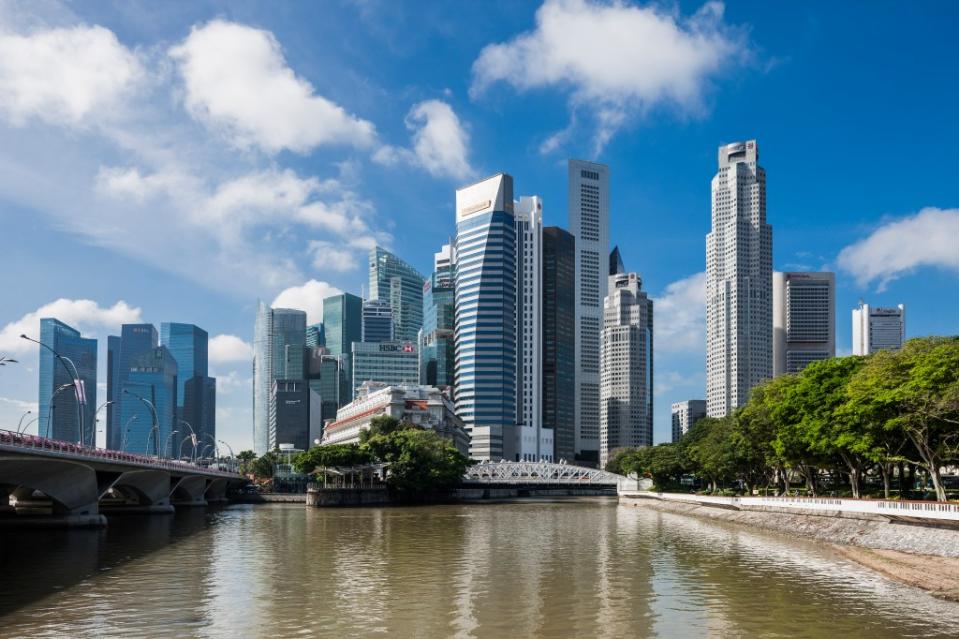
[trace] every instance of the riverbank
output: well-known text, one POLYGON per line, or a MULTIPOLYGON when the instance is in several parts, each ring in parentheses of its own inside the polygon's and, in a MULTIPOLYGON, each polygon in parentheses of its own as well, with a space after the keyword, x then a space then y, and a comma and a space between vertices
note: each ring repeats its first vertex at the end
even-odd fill
POLYGON ((959 530, 940 526, 898 523, 879 518, 801 514, 736 510, 722 507, 645 498, 620 500, 623 505, 723 522, 827 542, 839 556, 876 571, 890 579, 922 589, 937 597, 959 602, 959 530))

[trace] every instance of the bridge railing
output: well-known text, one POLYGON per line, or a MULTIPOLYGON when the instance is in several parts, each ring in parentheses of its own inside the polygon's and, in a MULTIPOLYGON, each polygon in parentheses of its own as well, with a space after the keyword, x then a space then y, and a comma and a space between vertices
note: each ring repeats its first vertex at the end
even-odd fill
POLYGON ((47 452, 60 456, 68 456, 91 460, 136 464, 168 470, 182 471, 186 469, 201 471, 206 474, 214 474, 224 476, 235 477, 237 473, 186 462, 172 461, 149 456, 80 445, 74 443, 0 429, 0 447, 7 447, 38 452, 47 452))
POLYGON ((464 475, 464 481, 487 484, 512 485, 528 484, 549 485, 583 485, 616 486, 621 477, 602 470, 560 463, 544 462, 483 462, 469 467, 464 475))

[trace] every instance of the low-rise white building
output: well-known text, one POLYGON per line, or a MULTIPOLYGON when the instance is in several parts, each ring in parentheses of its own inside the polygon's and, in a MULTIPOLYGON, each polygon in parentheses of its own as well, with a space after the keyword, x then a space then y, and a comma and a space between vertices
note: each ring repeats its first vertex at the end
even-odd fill
POLYGON ((387 415, 402 421, 433 430, 442 436, 452 440, 458 450, 465 455, 469 455, 469 439, 461 419, 456 416, 453 403, 444 393, 435 387, 414 385, 402 386, 391 386, 369 381, 361 386, 353 402, 339 408, 335 421, 326 424, 321 445, 359 443, 361 430, 369 430, 372 419, 380 416, 387 415))

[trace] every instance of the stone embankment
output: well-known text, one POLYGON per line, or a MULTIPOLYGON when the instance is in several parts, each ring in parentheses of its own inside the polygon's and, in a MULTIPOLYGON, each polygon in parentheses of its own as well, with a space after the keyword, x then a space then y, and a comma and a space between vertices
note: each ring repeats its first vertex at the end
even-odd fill
POLYGON ((898 581, 924 589, 941 598, 959 601, 959 528, 944 521, 892 521, 887 517, 872 514, 805 511, 801 514, 774 509, 739 509, 721 502, 707 504, 685 501, 689 496, 682 497, 683 501, 674 501, 650 494, 646 496, 620 494, 620 504, 730 523, 827 542, 842 556, 898 581))

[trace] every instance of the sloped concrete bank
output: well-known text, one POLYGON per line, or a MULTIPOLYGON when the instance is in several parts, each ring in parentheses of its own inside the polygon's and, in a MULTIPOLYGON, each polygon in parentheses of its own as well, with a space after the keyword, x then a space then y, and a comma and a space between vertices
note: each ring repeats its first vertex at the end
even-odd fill
POLYGON ((620 504, 690 515, 710 519, 730 522, 767 530, 810 538, 832 543, 942 557, 959 558, 959 529, 929 525, 897 523, 891 522, 884 518, 867 516, 859 517, 767 511, 740 510, 697 504, 620 496, 620 504))

